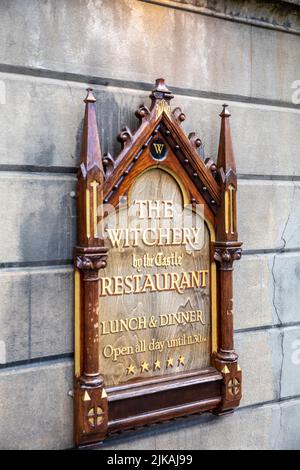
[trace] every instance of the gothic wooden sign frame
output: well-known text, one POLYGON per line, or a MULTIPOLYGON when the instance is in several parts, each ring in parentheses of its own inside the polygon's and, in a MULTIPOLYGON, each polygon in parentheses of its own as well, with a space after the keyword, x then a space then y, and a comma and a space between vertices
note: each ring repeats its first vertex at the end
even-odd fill
POLYGON ((150 97, 152 106, 141 105, 135 114, 139 120, 139 127, 133 135, 126 126, 118 136, 122 149, 114 160, 108 153, 102 158, 96 119, 95 98, 90 88, 85 101, 86 105, 83 130, 81 160, 78 176, 78 243, 75 249, 75 391, 75 441, 78 447, 99 442, 113 433, 194 413, 209 411, 219 415, 232 412, 239 404, 241 397, 241 371, 234 348, 233 335, 233 302, 232 281, 233 261, 241 258, 241 244, 238 240, 236 217, 236 201, 237 179, 229 126, 230 114, 225 104, 221 113, 221 127, 217 163, 208 158, 203 161, 198 152, 201 142, 194 132, 187 137, 181 127, 185 117, 180 108, 170 110, 170 101, 173 97, 162 79, 158 79, 150 97), (211 283, 211 364, 204 370, 195 370, 184 373, 137 380, 107 387, 101 372, 101 362, 99 354, 99 332, 98 325, 101 318, 101 305, 99 306, 99 279, 107 264, 108 252, 103 239, 98 236, 97 225, 101 217, 99 210, 103 202, 117 206, 120 195, 126 194, 139 174, 152 167, 157 168, 163 167, 179 176, 185 187, 191 204, 204 204, 204 217, 212 228, 210 242, 211 266, 215 276, 211 283), (172 151, 162 162, 152 159, 149 150, 149 144, 159 136, 172 151))

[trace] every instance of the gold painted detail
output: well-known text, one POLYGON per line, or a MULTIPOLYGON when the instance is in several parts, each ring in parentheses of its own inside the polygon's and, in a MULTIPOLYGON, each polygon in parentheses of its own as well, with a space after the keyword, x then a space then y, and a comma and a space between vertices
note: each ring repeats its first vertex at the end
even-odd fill
POLYGON ((75 344, 75 376, 78 377, 80 376, 80 273, 78 269, 75 269, 74 281, 75 301, 75 336, 74 340, 75 344))
POLYGON ((167 361, 167 369, 169 367, 173 367, 174 363, 174 362, 173 358, 168 358, 167 361))
POLYGON ((218 343, 217 322, 217 279, 216 266, 215 262, 212 262, 211 265, 211 327, 212 349, 212 353, 216 352, 218 347, 218 343))
POLYGON ((143 363, 142 361, 141 367, 141 371, 144 372, 149 372, 149 365, 148 363, 144 361, 143 363))
POLYGON ((158 102, 156 109, 156 119, 158 119, 164 111, 166 113, 168 117, 171 117, 171 109, 170 107, 165 100, 162 100, 158 102))
POLYGON ((228 385, 227 387, 230 393, 235 396, 238 395, 238 394, 240 390, 240 382, 235 378, 229 380, 228 385))
POLYGON ((221 372, 223 372, 221 373, 225 375, 229 373, 230 373, 230 371, 226 365, 225 365, 221 372))
POLYGON ((135 372, 135 366, 132 364, 130 364, 127 368, 127 372, 128 376, 130 374, 134 374, 135 372))
POLYGON ((88 413, 88 421, 91 427, 94 428, 98 426, 103 422, 104 416, 104 412, 102 408, 100 407, 94 407, 90 409, 88 413))
POLYGON ((91 397, 89 395, 87 391, 86 390, 83 397, 83 401, 91 401, 91 397))
MULTIPOLYGON (((145 372, 149 372, 152 367, 150 369, 150 366, 148 362, 144 361, 140 363, 140 367, 141 373, 145 372)), ((136 372, 136 367, 134 364, 130 363, 126 368, 127 374, 128 375, 132 374, 133 376, 136 372)), ((160 370, 161 370, 161 360, 158 359, 154 361, 153 366, 153 371, 160 370)), ((182 354, 178 357, 178 361, 177 363, 178 367, 183 366, 185 366, 185 358, 182 354)), ((170 357, 167 359, 166 366, 168 368, 173 368, 174 366, 174 358, 170 357)))
POLYGON ((241 370, 241 368, 239 364, 237 366, 237 371, 240 372, 241 370))
POLYGON ((90 219, 90 193, 89 189, 86 189, 86 234, 87 238, 90 238, 91 234, 90 219))
POLYGON ((231 183, 225 193, 225 233, 227 234, 229 233, 234 234, 235 227, 234 226, 234 201, 233 194, 235 190, 235 188, 231 183))
POLYGON ((165 145, 166 144, 160 143, 155 143, 154 144, 153 143, 155 150, 158 155, 161 155, 162 152, 165 145))
POLYGON ((185 361, 184 363, 185 359, 184 356, 180 355, 178 359, 178 366, 182 365, 183 366, 185 365, 185 361))
POLYGON ((95 179, 91 184, 91 185, 93 192, 93 228, 94 238, 98 238, 98 232, 97 225, 98 219, 97 215, 98 205, 97 188, 99 185, 99 184, 95 179))
POLYGON ((230 214, 230 230, 231 234, 234 234, 235 229, 234 224, 234 203, 233 194, 235 190, 235 188, 231 183, 229 186, 229 196, 230 214))
POLYGON ((107 398, 107 394, 105 389, 103 387, 102 391, 101 396, 102 399, 107 398))
POLYGON ((229 192, 227 189, 225 192, 225 233, 228 234, 229 232, 229 219, 230 215, 229 214, 230 210, 229 201, 229 192))

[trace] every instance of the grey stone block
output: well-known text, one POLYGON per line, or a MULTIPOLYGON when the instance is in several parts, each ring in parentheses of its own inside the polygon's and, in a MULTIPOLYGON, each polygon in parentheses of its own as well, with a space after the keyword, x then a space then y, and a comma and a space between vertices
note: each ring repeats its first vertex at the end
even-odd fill
POLYGON ((0 187, 1 197, 0 218, 4 227, 0 235, 0 262, 20 262, 71 259, 75 240, 75 200, 71 197, 71 193, 75 186, 75 176, 29 175, 5 172, 0 175, 0 187))
POLYGON ((0 276, 1 303, 0 316, 0 341, 3 346, 3 351, 0 363, 16 362, 34 358, 68 353, 73 352, 73 279, 72 268, 63 268, 48 268, 19 270, 11 269, 1 271, 0 276))
POLYGON ((282 330, 281 334, 283 359, 281 377, 281 397, 288 397, 300 395, 300 326, 293 326, 295 327, 286 328, 282 330))
POLYGON ((260 28, 253 28, 252 33, 252 43, 253 47, 252 54, 252 71, 251 75, 252 91, 253 96, 273 99, 279 97, 283 100, 288 102, 292 102, 292 96, 295 90, 292 87, 294 81, 299 80, 300 74, 300 62, 294 59, 300 54, 300 44, 297 36, 283 33, 276 31, 271 31, 260 28))
POLYGON ((300 288, 299 290, 300 280, 300 253, 285 253, 272 256, 272 272, 274 291, 273 289, 274 316, 274 321, 277 323, 290 323, 299 322, 300 288))
POLYGON ((72 268, 67 269, 51 269, 36 271, 31 276, 31 357, 40 357, 49 355, 61 354, 73 352, 73 318, 74 314, 73 297, 73 277, 72 268))
POLYGON ((244 255, 240 261, 234 264, 234 298, 235 330, 254 328, 271 325, 290 324, 299 322, 298 308, 300 301, 299 281, 300 271, 300 256, 298 252, 292 253, 280 253, 273 255, 244 255))
POLYGON ((61 362, 4 370, 0 371, 0 419, 1 423, 0 430, 0 449, 61 449, 73 447, 73 405, 72 398, 67 394, 72 387, 72 371, 73 367, 71 361, 61 361, 61 362))
POLYGON ((0 307, 0 341, 2 345, 0 359, 0 364, 21 360, 28 359, 29 355, 29 322, 30 300, 28 295, 29 289, 30 278, 27 273, 22 271, 16 272, 15 271, 7 272, 1 271, 0 276, 1 306, 0 307))
POLYGON ((239 180, 238 203, 238 227, 240 240, 244 242, 243 248, 248 250, 269 249, 298 248, 300 245, 300 190, 296 182, 286 182, 243 180, 239 180))
POLYGON ((272 303, 273 291, 273 282, 270 264, 272 257, 265 255, 244 255, 239 262, 235 263, 234 268, 234 325, 237 330, 241 329, 272 325, 273 321, 273 307, 272 303))
POLYGON ((300 400, 298 399, 296 400, 291 400, 280 404, 280 424, 279 431, 276 436, 274 447, 275 449, 288 450, 300 450, 300 400))
POLYGON ((279 396, 280 384, 279 386, 281 359, 281 343, 278 331, 268 330, 266 331, 244 332, 235 335, 235 348, 239 356, 239 362, 242 369, 243 377, 243 397, 241 402, 241 406, 245 406, 257 403, 261 403, 276 400, 279 396))
MULTIPOLYGON (((83 101, 86 95, 87 84, 9 74, 0 74, 0 84, 5 92, 5 99, 1 105, 0 124, 1 133, 0 146, 0 163, 4 165, 27 165, 57 167, 75 167, 79 165, 83 121, 85 105, 83 101)), ((120 150, 120 144, 116 141, 116 137, 123 125, 128 125, 132 128, 137 127, 138 121, 134 114, 139 105, 148 98, 149 93, 145 92, 99 86, 94 86, 94 93, 97 99, 96 108, 98 119, 98 125, 103 153, 109 151, 113 154, 117 154, 120 150)))

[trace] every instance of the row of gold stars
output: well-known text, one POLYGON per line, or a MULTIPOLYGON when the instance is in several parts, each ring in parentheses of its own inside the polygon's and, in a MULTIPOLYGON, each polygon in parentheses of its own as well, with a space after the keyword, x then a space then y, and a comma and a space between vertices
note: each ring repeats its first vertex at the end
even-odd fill
MULTIPOLYGON (((149 372, 150 370, 150 364, 145 361, 144 360, 141 364, 140 369, 141 367, 141 372, 149 372)), ((132 364, 131 364, 126 368, 127 370, 127 374, 135 374, 135 370, 136 366, 132 364)), ((170 368, 174 367, 174 359, 169 357, 166 362, 166 368, 170 368)), ((157 359, 154 363, 153 368, 154 372, 156 370, 160 370, 161 368, 161 361, 157 359)), ((178 367, 180 366, 184 366, 185 364, 185 360, 184 356, 180 355, 178 359, 178 367)))

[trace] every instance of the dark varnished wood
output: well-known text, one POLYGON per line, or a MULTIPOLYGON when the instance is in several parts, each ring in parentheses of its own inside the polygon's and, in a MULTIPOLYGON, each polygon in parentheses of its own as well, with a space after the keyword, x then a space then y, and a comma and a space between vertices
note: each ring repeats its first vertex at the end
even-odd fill
MULTIPOLYGON (((158 79, 150 96, 151 104, 149 108, 143 104, 136 112, 140 127, 133 133, 126 127, 122 129, 118 137, 121 147, 119 155, 114 158, 108 153, 102 157, 96 120, 95 99, 90 89, 85 100, 86 106, 83 131, 81 161, 78 176, 78 244, 75 249, 75 272, 79 278, 78 293, 77 338, 75 347, 78 354, 75 376, 75 441, 78 446, 99 442, 112 433, 195 413, 210 411, 221 414, 229 412, 239 404, 241 397, 241 373, 234 348, 233 337, 232 265, 241 255, 241 245, 238 241, 236 221, 236 201, 237 179, 229 126, 230 115, 225 104, 221 113, 221 128, 217 163, 210 159, 203 160, 198 153, 202 146, 201 139, 193 132, 187 137, 181 126, 185 116, 179 107, 170 111, 170 102, 173 96, 166 86, 163 79, 158 79), (97 327, 101 318, 99 307, 99 278, 107 262, 107 250, 102 237, 95 237, 95 203, 99 206, 103 201, 117 207, 120 196, 126 195, 139 175, 144 171, 153 168, 166 169, 179 176, 191 204, 204 204, 204 215, 216 233, 215 241, 211 240, 211 261, 217 264, 217 347, 211 357, 211 366, 204 370, 195 370, 169 376, 151 377, 147 379, 133 379, 123 384, 105 387, 105 378, 101 374, 101 364, 99 353, 99 331, 97 327), (153 138, 164 139, 170 151, 163 162, 154 161, 150 154, 149 146, 153 138)), ((97 221, 104 215, 98 212, 97 221)))

